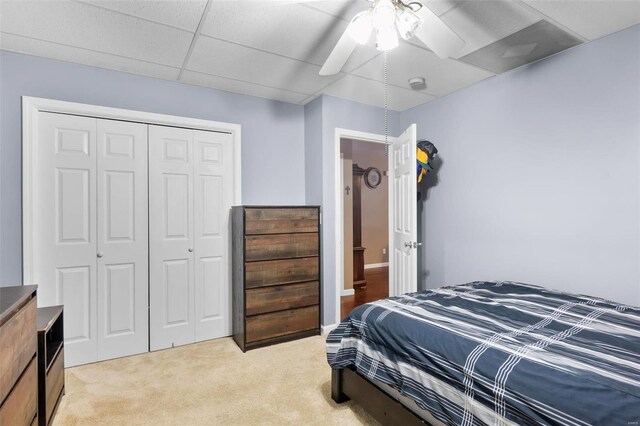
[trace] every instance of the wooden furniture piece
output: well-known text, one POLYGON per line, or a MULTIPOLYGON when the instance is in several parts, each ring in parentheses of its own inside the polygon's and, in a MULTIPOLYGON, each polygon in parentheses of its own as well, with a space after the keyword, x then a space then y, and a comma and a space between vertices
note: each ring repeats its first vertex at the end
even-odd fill
POLYGON ((336 403, 340 403, 350 400, 354 401, 379 422, 383 425, 419 425, 430 424, 423 420, 406 407, 399 401, 387 392, 353 369, 347 368, 345 369, 332 369, 331 390, 331 397, 336 403))
POLYGON ((16 426, 37 424, 37 363, 36 340, 36 292, 37 286, 0 287, 0 425, 7 425, 16 426))
POLYGON ((364 265, 365 267, 364 254, 365 249, 362 245, 362 233, 361 228, 362 220, 361 193, 363 176, 366 170, 355 164, 353 166, 353 252, 353 287, 355 291, 366 290, 366 281, 364 275, 364 265))
POLYGON ((38 356, 38 417, 40 426, 45 426, 51 424, 56 410, 65 391, 64 370, 64 344, 63 321, 63 306, 51 306, 37 309, 38 356))
POLYGON ((233 338, 243 351, 263 346, 320 334, 320 208, 316 206, 287 207, 283 206, 237 206, 232 208, 233 338))

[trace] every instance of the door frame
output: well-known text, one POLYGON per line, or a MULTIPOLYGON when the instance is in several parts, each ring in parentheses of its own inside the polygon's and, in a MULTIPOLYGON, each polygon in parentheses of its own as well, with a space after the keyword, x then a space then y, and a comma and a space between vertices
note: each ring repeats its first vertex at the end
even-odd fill
MULTIPOLYGON (((334 139, 334 164, 336 164, 334 178, 334 199, 336 224, 335 229, 335 239, 336 243, 335 256, 335 270, 336 316, 334 324, 337 325, 341 322, 341 293, 344 286, 343 277, 344 279, 343 238, 343 223, 344 219, 343 214, 341 180, 342 165, 340 154, 340 142, 342 138, 354 139, 360 141, 392 145, 398 138, 389 136, 341 128, 336 128, 334 139)), ((388 251, 389 255, 389 296, 394 288, 392 274, 393 260, 391 254, 392 245, 392 210, 393 188, 389 184, 388 199, 388 217, 389 247, 388 251)), ((391 157, 389 156, 388 173, 392 173, 389 165, 391 164, 391 157)))
POLYGON ((34 263, 34 249, 35 241, 34 237, 38 232, 34 218, 35 210, 35 202, 34 195, 38 192, 34 161, 37 157, 38 113, 45 112, 83 116, 104 119, 135 122, 146 124, 167 126, 228 133, 233 136, 234 156, 234 204, 239 205, 242 199, 241 164, 241 126, 237 124, 131 110, 26 96, 22 96, 22 229, 23 285, 38 284, 33 282, 33 278, 36 267, 34 263))

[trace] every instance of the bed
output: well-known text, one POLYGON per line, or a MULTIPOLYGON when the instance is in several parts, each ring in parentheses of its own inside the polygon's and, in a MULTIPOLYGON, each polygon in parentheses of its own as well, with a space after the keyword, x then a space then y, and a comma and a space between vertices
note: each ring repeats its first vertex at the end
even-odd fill
POLYGON ((569 294, 515 282, 476 282, 388 298, 355 308, 327 337, 327 357, 332 370, 332 397, 338 403, 352 398, 385 424, 512 425, 555 424, 578 425, 638 425, 640 420, 640 309, 593 297, 569 294))

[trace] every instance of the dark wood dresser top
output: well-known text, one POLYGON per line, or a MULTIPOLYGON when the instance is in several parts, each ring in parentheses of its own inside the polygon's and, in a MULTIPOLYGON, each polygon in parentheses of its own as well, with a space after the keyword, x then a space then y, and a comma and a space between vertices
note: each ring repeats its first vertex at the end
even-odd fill
POLYGON ((23 305, 25 301, 33 296, 36 291, 37 287, 36 285, 29 285, 27 286, 0 287, 0 325, 2 325, 17 309, 23 305))
POLYGON ((60 305, 38 308, 37 313, 37 331, 48 331, 51 327, 57 318, 62 314, 64 306, 60 305))

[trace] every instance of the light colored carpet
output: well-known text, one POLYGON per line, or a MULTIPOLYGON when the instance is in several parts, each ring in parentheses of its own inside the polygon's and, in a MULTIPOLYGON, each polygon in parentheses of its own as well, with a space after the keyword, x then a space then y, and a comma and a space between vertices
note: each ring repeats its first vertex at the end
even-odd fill
POLYGON ((66 393, 57 412, 54 425, 211 425, 279 425, 284 424, 307 425, 349 425, 376 424, 375 420, 353 403, 335 404, 330 397, 330 369, 326 361, 323 335, 241 353, 231 338, 227 338, 67 369, 66 374, 66 393))

